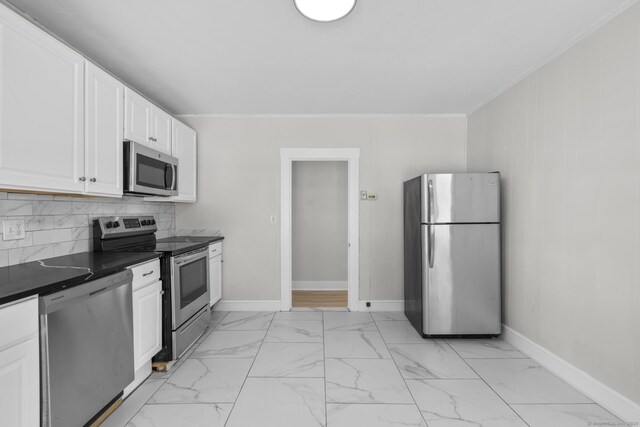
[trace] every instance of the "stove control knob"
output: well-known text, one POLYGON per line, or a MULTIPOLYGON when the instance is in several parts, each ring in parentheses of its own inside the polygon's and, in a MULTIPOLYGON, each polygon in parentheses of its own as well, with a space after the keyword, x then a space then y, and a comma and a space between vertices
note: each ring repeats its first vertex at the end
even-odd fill
POLYGON ((146 220, 142 220, 141 223, 142 226, 146 226, 147 225, 147 221, 146 220))
POLYGON ((116 220, 113 224, 114 229, 115 228, 118 228, 120 225, 121 224, 117 221, 116 220))
POLYGON ((106 222, 105 225, 106 228, 113 228, 113 222, 109 221, 110 222, 106 222))
POLYGON ((156 223, 155 219, 151 219, 153 220, 150 220, 151 225, 155 225, 156 223))

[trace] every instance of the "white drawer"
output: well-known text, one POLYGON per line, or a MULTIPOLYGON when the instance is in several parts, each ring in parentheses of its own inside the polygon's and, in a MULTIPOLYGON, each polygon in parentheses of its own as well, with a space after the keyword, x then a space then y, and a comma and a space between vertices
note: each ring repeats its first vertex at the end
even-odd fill
POLYGON ((152 261, 137 265, 129 268, 133 271, 133 291, 141 288, 148 284, 160 280, 160 263, 158 259, 152 261))
POLYGON ((0 348, 33 335, 37 337, 39 320, 38 299, 34 296, 29 299, 19 302, 6 304, 0 308, 0 348))
POLYGON ((222 243, 221 241, 219 242, 213 243, 209 245, 209 256, 210 258, 221 255, 222 253, 222 243))

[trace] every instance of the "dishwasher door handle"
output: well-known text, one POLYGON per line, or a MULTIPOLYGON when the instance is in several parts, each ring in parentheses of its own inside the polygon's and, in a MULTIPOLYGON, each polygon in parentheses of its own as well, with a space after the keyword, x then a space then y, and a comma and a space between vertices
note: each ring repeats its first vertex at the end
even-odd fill
POLYGON ((40 314, 49 314, 64 308, 68 306, 119 287, 132 282, 133 274, 129 269, 118 273, 61 291, 48 295, 40 297, 40 314))

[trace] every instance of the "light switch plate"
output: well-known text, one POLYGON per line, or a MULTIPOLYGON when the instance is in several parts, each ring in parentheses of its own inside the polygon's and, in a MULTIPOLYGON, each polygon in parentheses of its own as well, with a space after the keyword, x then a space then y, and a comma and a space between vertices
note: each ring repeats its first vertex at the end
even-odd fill
POLYGON ((25 238, 25 221, 22 219, 18 220, 7 220, 3 221, 3 240, 17 240, 25 238))
POLYGON ((368 196, 368 194, 366 190, 361 190, 360 193, 360 199, 363 200, 367 200, 368 196))

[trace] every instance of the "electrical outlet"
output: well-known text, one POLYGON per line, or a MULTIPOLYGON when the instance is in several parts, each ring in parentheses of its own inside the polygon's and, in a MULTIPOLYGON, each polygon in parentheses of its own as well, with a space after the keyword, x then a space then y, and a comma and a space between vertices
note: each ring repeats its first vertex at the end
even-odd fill
POLYGON ((270 224, 274 225, 277 224, 277 216, 274 214, 273 213, 270 217, 270 224))
POLYGON ((25 238, 25 221, 21 219, 22 220, 7 220, 3 221, 3 240, 17 240, 25 238))

